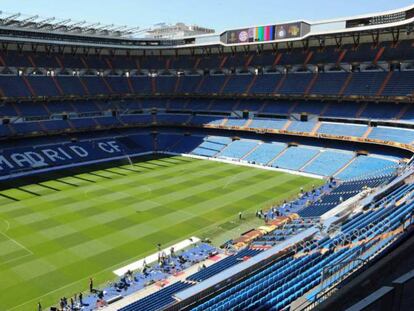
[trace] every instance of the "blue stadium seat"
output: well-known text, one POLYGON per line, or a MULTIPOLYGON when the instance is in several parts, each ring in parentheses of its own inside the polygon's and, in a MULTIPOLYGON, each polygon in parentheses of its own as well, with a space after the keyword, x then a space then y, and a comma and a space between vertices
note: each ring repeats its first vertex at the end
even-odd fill
POLYGON ((388 127, 378 126, 379 127, 374 127, 368 137, 373 139, 377 139, 387 141, 393 141, 408 144, 412 144, 414 141, 414 130, 402 129, 388 127))
POLYGON ((271 166, 281 168, 294 170, 298 170, 314 157, 320 152, 317 148, 300 147, 302 146, 297 147, 293 146, 294 147, 290 147, 274 161, 271 164, 271 166))
POLYGON ((320 153, 318 157, 317 157, 307 165, 302 171, 314 174, 326 176, 330 176, 346 165, 354 156, 354 154, 350 152, 344 152, 331 150, 327 150, 320 153))
POLYGON ((396 169, 397 163, 393 162, 393 161, 382 158, 378 158, 373 156, 358 156, 353 160, 349 166, 348 166, 341 172, 335 177, 342 179, 349 179, 353 178, 362 177, 366 175, 377 173, 383 173, 385 174, 391 172, 396 169))
POLYGON ((250 152, 258 145, 258 141, 244 140, 236 140, 229 144, 218 156, 223 158, 227 158, 240 159, 242 158, 250 152))
POLYGON ((278 154, 284 150, 287 146, 286 144, 278 143, 264 143, 259 145, 256 149, 245 158, 246 161, 251 162, 258 163, 264 165, 268 164, 271 160, 275 158, 278 154))
POLYGON ((323 134, 335 135, 340 136, 347 136, 362 137, 366 131, 367 131, 368 127, 367 125, 361 125, 351 124, 341 123, 335 122, 337 123, 331 123, 323 122, 319 128, 317 132, 323 134))

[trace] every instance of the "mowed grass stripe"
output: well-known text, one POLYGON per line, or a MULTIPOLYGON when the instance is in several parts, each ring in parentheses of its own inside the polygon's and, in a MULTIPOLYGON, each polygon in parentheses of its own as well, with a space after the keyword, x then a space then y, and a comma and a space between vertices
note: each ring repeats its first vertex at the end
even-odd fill
MULTIPOLYGON (((42 225, 43 226, 49 230, 50 229, 50 225, 53 225, 53 223, 58 224, 57 222, 54 222, 49 219, 48 218, 46 222, 46 220, 39 221, 37 224, 37 229, 41 229, 42 225)), ((149 218, 153 216, 152 214, 149 214, 149 218)), ((158 211, 158 209, 155 214, 162 211, 158 211)), ((108 218, 117 218, 112 216, 108 218)), ((93 211, 90 214, 94 215, 93 211)), ((119 210, 116 212, 119 213, 119 210)), ((97 212, 96 210, 95 212, 97 212)))
POLYGON ((300 186, 319 182, 301 177, 254 169, 185 158, 170 158, 149 161, 141 164, 140 172, 132 171, 118 167, 109 170, 118 170, 127 176, 113 174, 112 179, 102 179, 94 183, 89 183, 33 198, 9 204, 0 209, 0 217, 23 220, 24 224, 14 222, 10 231, 19 242, 30 242, 30 249, 35 253, 32 257, 18 258, 16 253, 16 260, 0 267, 1 290, 0 309, 5 310, 33 300, 15 310, 31 310, 39 297, 43 296, 42 301, 45 306, 56 301, 59 296, 70 295, 84 288, 87 282, 81 280, 93 275, 98 283, 112 279, 112 269, 153 252, 155 243, 170 244, 194 234, 223 221, 228 217, 236 217, 238 211, 260 208, 276 199, 281 199, 298 192, 300 186), (137 184, 151 186, 151 191, 146 191, 144 186, 136 187, 137 184), (85 191, 89 200, 85 200, 85 191), (149 205, 142 204, 143 200, 149 205))
MULTIPOLYGON (((207 211, 224 207, 233 208, 234 215, 238 212, 232 207, 240 207, 240 202, 247 197, 251 196, 267 188, 262 187, 266 184, 266 181, 256 183, 252 191, 247 192, 242 189, 236 189, 221 196, 196 204, 189 204, 190 206, 186 208, 182 208, 176 211, 170 211, 159 218, 153 217, 149 220, 140 224, 136 224, 127 217, 121 220, 124 228, 117 230, 103 226, 101 231, 96 227, 82 232, 78 232, 70 237, 66 236, 59 240, 59 243, 65 248, 65 252, 72 250, 74 259, 77 254, 81 254, 85 258, 96 255, 95 252, 100 252, 115 246, 121 245, 141 237, 143 232, 154 233, 171 225, 176 223, 178 219, 181 220, 188 220, 197 215, 201 215, 207 211), (232 204, 224 204, 221 202, 227 202, 226 197, 232 204)), ((43 248, 45 251, 54 249, 54 244, 58 241, 54 241, 43 248)), ((271 185, 267 183, 267 187, 272 188, 286 181, 278 181, 271 185)), ((57 261, 55 257, 49 258, 42 258, 52 264, 57 261)), ((35 247, 30 248, 35 252, 40 251, 35 247)))
MULTIPOLYGON (((51 185, 58 189, 68 191, 72 191, 77 192, 76 188, 82 185, 88 185, 91 187, 107 187, 103 180, 99 185, 92 183, 88 181, 78 179, 75 177, 66 177, 53 181, 44 182, 44 184, 51 185)), ((164 175, 168 176, 168 172, 172 172, 171 176, 173 176, 175 171, 183 169, 176 166, 171 166, 171 167, 156 171, 149 171, 142 175, 141 176, 142 172, 131 172, 131 176, 124 183, 139 181, 142 183, 146 183, 152 178, 159 181, 159 177, 164 175), (145 176, 145 178, 141 177, 145 176)), ((187 164, 192 165, 185 168, 191 171, 191 167, 197 170, 202 168, 213 167, 212 163, 208 161, 201 163, 192 159, 190 161, 186 161, 182 164, 187 164)), ((30 201, 19 204, 15 204, 12 206, 3 206, 1 210, 6 212, 9 210, 15 210, 19 208, 24 208, 31 205, 38 205, 38 202, 30 200, 30 201)), ((51 195, 40 198, 43 199, 51 199, 55 196, 51 195)), ((59 193, 56 197, 60 197, 59 193)), ((71 192, 66 192, 69 194, 71 192)))
MULTIPOLYGON (((10 209, 3 214, 12 218, 14 216, 16 221, 22 220, 23 225, 31 222, 36 223, 30 216, 33 213, 40 213, 45 214, 50 213, 55 216, 67 214, 85 208, 94 207, 101 204, 126 198, 131 200, 123 200, 121 204, 136 202, 137 198, 142 199, 146 196, 154 196, 152 189, 157 190, 171 186, 176 186, 181 182, 188 186, 188 179, 195 177, 203 177, 207 178, 212 176, 216 176, 222 171, 227 171, 236 172, 235 168, 231 166, 221 166, 213 169, 205 170, 201 173, 193 171, 188 174, 174 177, 174 173, 169 174, 169 177, 160 179, 152 180, 152 184, 147 178, 145 184, 139 183, 138 185, 135 181, 128 183, 114 183, 102 185, 95 185, 88 187, 83 187, 72 192, 59 193, 53 196, 54 200, 46 203, 44 198, 39 200, 43 201, 42 205, 37 204, 29 206, 25 208, 15 209, 10 209), (59 204, 59 208, 56 208, 55 204, 59 204), (130 189, 125 189, 126 184, 130 189)), ((146 205, 148 202, 144 200, 138 205, 146 205)), ((19 228, 13 228, 14 231, 19 228)))
MULTIPOLYGON (((163 241, 163 239, 172 239, 175 237, 182 235, 182 230, 190 229, 193 230, 199 230, 200 227, 204 227, 215 223, 210 217, 214 214, 210 213, 204 215, 209 217, 193 217, 190 219, 176 223, 175 225, 169 225, 168 228, 161 233, 156 232, 152 234, 146 236, 139 240, 126 243, 117 247, 110 252, 115 251, 119 254, 124 250, 126 250, 144 245, 153 245, 158 242, 163 241)), ((103 258, 107 255, 109 255, 108 251, 94 256, 94 258, 98 259, 103 258)), ((65 268, 69 271, 73 268, 71 264, 70 266, 65 268)), ((239 206, 236 204, 239 202, 234 202, 235 206, 239 206)), ((229 204, 228 206, 232 207, 234 204, 229 204)), ((222 213, 219 218, 223 217, 222 213)), ((299 185, 302 183, 298 183, 298 187, 299 185)))
MULTIPOLYGON (((76 223, 74 223, 65 216, 62 218, 67 220, 64 226, 70 226, 76 228, 76 233, 72 234, 73 238, 69 239, 65 236, 61 236, 62 243, 66 242, 71 243, 78 243, 85 239, 83 231, 90 231, 102 236, 111 232, 110 228, 103 227, 102 230, 97 230, 106 223, 116 221, 120 218, 123 218, 123 223, 127 224, 127 219, 137 212, 135 208, 131 209, 131 205, 137 205, 135 204, 126 205, 121 209, 117 208, 113 208, 113 203, 109 202, 104 204, 111 210, 105 212, 94 204, 86 210, 89 212, 85 215, 85 210, 81 210, 81 217, 75 217, 76 223), (90 216, 89 220, 86 224, 84 220, 86 216, 90 216), (78 236, 77 240, 74 236, 78 236)), ((157 199, 158 204, 166 204, 166 206, 159 206, 149 210, 146 214, 139 214, 141 223, 144 216, 148 219, 153 219, 160 215, 166 215, 175 211, 173 207, 176 200, 181 202, 175 205, 179 208, 192 205, 197 199, 197 195, 210 189, 214 189, 219 188, 234 177, 230 174, 227 179, 222 179, 219 183, 214 179, 204 183, 200 183, 195 186, 191 180, 185 185, 181 185, 182 189, 186 191, 180 192, 178 188, 173 196, 171 193, 171 188, 165 196, 159 196, 157 199)), ((33 248, 34 246, 31 242, 37 243, 42 240, 41 235, 41 228, 37 226, 38 231, 24 236, 19 236, 19 240, 26 245, 33 248)), ((59 219, 57 220, 48 218, 50 219, 44 219, 38 222, 47 229, 47 236, 50 236, 50 228, 53 224, 57 224, 61 223, 59 219)), ((254 170, 250 170, 238 175, 243 181, 243 176, 250 177, 261 172, 254 170)), ((23 233, 26 232, 27 228, 14 228, 13 233, 17 230, 23 233)), ((71 215, 80 216, 76 213, 72 213, 71 215)), ((65 248, 72 246, 64 244, 65 248)), ((235 169, 231 165, 228 169, 235 169)), ((49 244, 46 248, 51 247, 49 244)), ((89 237, 94 239, 94 236, 89 237)))
POLYGON ((152 216, 152 215, 151 214, 151 216, 152 216))
MULTIPOLYGON (((54 232, 51 227, 55 224, 56 225, 60 224, 55 221, 50 219, 47 219, 36 222, 37 226, 36 228, 40 230, 43 228, 48 231, 45 236, 50 238, 52 232, 54 232)), ((106 220, 112 222, 116 221, 117 223, 121 223, 117 220, 120 214, 118 209, 115 213, 107 215, 106 220)), ((36 241, 43 241, 42 236, 39 235, 40 232, 31 232, 29 236, 32 239, 36 241)), ((75 235, 79 237, 79 239, 67 239, 68 243, 72 243, 73 244, 79 242, 79 240, 83 240, 87 237, 80 235, 80 231, 75 235)), ((67 226, 62 226, 56 231, 60 235, 64 232, 68 233, 67 226)), ((163 212, 159 209, 156 213, 148 215, 148 218, 156 217, 157 213, 163 212)), ((53 246, 49 244, 50 245, 45 245, 45 249, 53 249, 53 246)), ((99 214, 97 210, 90 212, 90 214, 99 214)), ((104 234, 109 232, 108 228, 103 228, 105 229, 104 234)), ((126 217, 124 217, 123 221, 124 223, 129 219, 126 217)), ((87 223, 82 220, 80 223, 83 224, 87 223)), ((87 224, 92 224, 92 221, 88 221, 87 224)), ((75 230, 70 230, 71 233, 75 232, 75 230)), ((27 240, 22 242, 27 243, 27 240)), ((54 209, 56 211, 60 209, 54 209)), ((79 231, 82 228, 78 228, 79 231)), ((62 237, 65 238, 67 237, 62 237)), ((68 246, 70 245, 65 245, 68 246)))
MULTIPOLYGON (((4 214, 7 216, 14 216, 16 221, 21 217, 25 217, 30 222, 36 222, 36 219, 31 218, 31 214, 42 211, 49 210, 52 215, 57 215, 71 213, 79 209, 95 206, 102 203, 97 199, 89 202, 88 199, 93 199, 93 194, 97 193, 90 193, 85 191, 84 193, 79 194, 79 190, 68 197, 64 196, 64 193, 58 194, 59 200, 53 202, 59 204, 59 208, 54 208, 54 205, 44 203, 40 206, 36 204, 35 208, 30 206, 25 209, 13 209, 4 214), (72 198, 76 197, 76 199, 72 198)), ((136 202, 136 197, 146 195, 145 192, 146 188, 144 186, 140 194, 137 189, 134 190, 136 194, 135 196, 121 192, 113 194, 110 189, 114 187, 110 185, 102 190, 108 194, 104 196, 99 196, 107 202, 118 200, 122 200, 121 204, 129 204, 132 202, 136 202)), ((144 201, 143 203, 139 202, 137 207, 144 206, 151 202, 144 201)), ((210 171, 204 171, 208 174, 213 171, 209 170, 210 171)), ((13 230, 17 230, 20 228, 13 228, 13 230)), ((190 177, 187 173, 188 178, 190 177)))
MULTIPOLYGON (((143 209, 143 207, 145 207, 145 209, 148 209, 148 206, 144 206, 148 204, 148 203, 152 203, 156 206, 159 206, 160 204, 153 201, 145 201, 143 202, 135 203, 135 206, 140 208, 141 212, 143 209), (141 203, 145 204, 145 205, 141 205, 141 203)), ((189 190, 190 190, 189 187, 193 186, 194 188, 194 183, 191 183, 190 185, 187 183, 182 183, 181 185, 185 187, 189 190)), ((110 204, 106 204, 106 203, 104 204, 109 206, 107 207, 112 210, 112 205, 110 204)), ((170 193, 171 191, 169 190, 167 191, 161 191, 161 193, 166 193, 164 192, 170 193)), ((91 204, 93 205, 89 208, 95 208, 96 206, 95 204, 91 204)), ((150 194, 155 194, 154 192, 150 192, 150 194)), ((192 192, 190 193, 192 193, 195 191, 192 189, 191 188, 192 192)), ((117 210, 117 214, 118 213, 121 211, 117 210)), ((171 200, 171 198, 168 198, 168 200, 171 200)), ((86 211, 82 211, 83 214, 86 211)), ((176 187, 178 185, 175 185, 175 189, 176 187)), ((161 190, 165 190, 163 189, 158 189, 161 190)), ((206 181, 203 182, 206 183, 206 181)), ((201 190, 204 191, 204 189, 201 190)), ((137 196, 140 197, 140 195, 137 196)), ((127 203, 129 202, 124 202, 127 203)), ((131 204, 126 204, 129 205, 131 204)))

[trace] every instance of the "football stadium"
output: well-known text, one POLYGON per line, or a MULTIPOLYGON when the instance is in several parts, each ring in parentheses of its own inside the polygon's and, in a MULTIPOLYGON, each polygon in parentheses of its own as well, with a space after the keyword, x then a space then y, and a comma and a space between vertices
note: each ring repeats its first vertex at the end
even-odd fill
POLYGON ((138 36, 135 28, 0 12, 0 311, 53 310, 114 311, 201 310, 413 310, 414 255, 414 5, 389 11, 320 21, 298 20, 226 30, 217 34, 207 28, 178 25, 152 30, 152 36, 138 36), (171 30, 183 32, 180 36, 165 36, 171 30))

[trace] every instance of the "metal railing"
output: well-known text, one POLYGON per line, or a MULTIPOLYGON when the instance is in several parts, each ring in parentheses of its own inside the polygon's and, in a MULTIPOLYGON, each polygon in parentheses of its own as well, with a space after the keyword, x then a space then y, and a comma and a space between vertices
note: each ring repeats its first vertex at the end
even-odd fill
MULTIPOLYGON (((397 239, 396 237, 376 250, 371 256, 371 258, 365 259, 360 257, 378 247, 378 243, 382 240, 377 235, 365 242, 367 243, 377 240, 371 247, 367 248, 364 247, 356 253, 352 254, 347 258, 338 263, 327 266, 322 270, 321 277, 320 290, 314 297, 313 301, 305 301, 294 309, 294 311, 309 311, 314 309, 321 303, 336 293, 339 289, 339 285, 341 284, 356 271, 366 268, 376 254, 383 250, 397 239)), ((355 230, 351 233, 358 237, 362 234, 370 233, 376 228, 380 227, 384 228, 385 233, 390 227, 390 220, 386 218, 378 222, 369 224, 367 227, 359 230, 355 230)), ((414 214, 410 214, 410 217, 403 219, 401 223, 402 233, 414 224, 414 214)), ((343 235, 343 239, 339 240, 335 247, 344 247, 349 241, 349 236, 343 235)))

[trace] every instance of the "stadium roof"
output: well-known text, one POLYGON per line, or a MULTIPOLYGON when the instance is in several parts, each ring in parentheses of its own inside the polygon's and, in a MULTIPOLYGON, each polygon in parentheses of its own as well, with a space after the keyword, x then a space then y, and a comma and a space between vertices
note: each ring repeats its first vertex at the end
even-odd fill
POLYGON ((158 39, 138 38, 138 35, 146 32, 151 29, 141 29, 137 27, 110 25, 105 25, 98 23, 91 23, 69 19, 62 20, 54 17, 46 18, 37 15, 29 16, 18 13, 14 14, 0 12, 0 42, 6 43, 55 45, 67 47, 101 48, 131 50, 162 49, 201 49, 214 47, 223 48, 230 48, 268 45, 282 43, 298 42, 308 40, 323 40, 327 38, 335 38, 365 34, 370 35, 374 33, 392 33, 393 37, 395 31, 406 31, 407 34, 412 32, 412 26, 414 22, 414 5, 403 8, 384 12, 320 21, 293 21, 280 24, 262 25, 246 27, 224 31, 220 34, 211 34, 194 36, 177 39, 158 39))
POLYGON ((124 37, 130 37, 142 31, 137 27, 131 27, 124 25, 123 26, 111 24, 107 25, 99 23, 93 23, 85 21, 78 21, 74 19, 63 19, 55 17, 44 17, 37 15, 27 15, 20 13, 9 13, 0 11, 0 29, 6 29, 25 30, 30 31, 49 32, 65 34, 75 34, 77 35, 81 34, 93 36, 124 37))
POLYGON ((221 42, 228 45, 240 45, 264 43, 281 42, 292 40, 299 40, 317 36, 324 36, 335 35, 339 33, 345 34, 359 32, 378 31, 406 25, 411 25, 414 21, 414 4, 407 7, 383 12, 361 15, 357 16, 319 21, 306 21, 308 20, 286 22, 281 24, 251 26, 225 31, 220 36, 221 42), (273 28, 274 31, 273 36, 264 34, 260 37, 259 35, 252 32, 271 30, 273 28), (228 39, 236 39, 232 41, 228 39), (293 31, 289 32, 290 28, 293 31))

